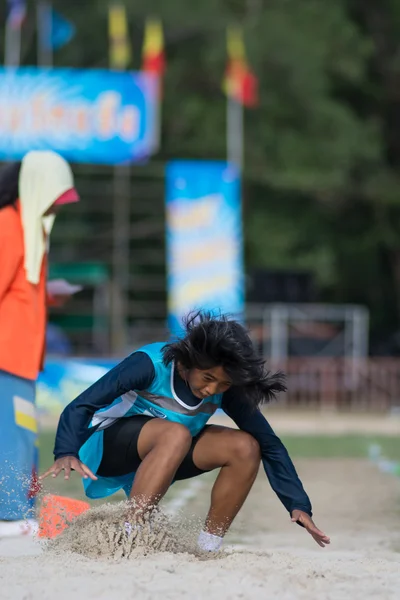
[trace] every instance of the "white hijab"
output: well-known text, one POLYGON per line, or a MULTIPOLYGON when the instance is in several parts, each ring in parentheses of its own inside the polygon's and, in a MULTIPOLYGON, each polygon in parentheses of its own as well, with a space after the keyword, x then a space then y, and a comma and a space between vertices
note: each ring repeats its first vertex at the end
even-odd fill
POLYGON ((30 151, 22 161, 19 178, 19 196, 24 237, 25 255, 25 267, 27 280, 35 285, 39 282, 43 258, 47 250, 46 241, 53 227, 55 215, 43 216, 59 197, 74 186, 73 174, 68 163, 57 153, 50 151, 30 151))

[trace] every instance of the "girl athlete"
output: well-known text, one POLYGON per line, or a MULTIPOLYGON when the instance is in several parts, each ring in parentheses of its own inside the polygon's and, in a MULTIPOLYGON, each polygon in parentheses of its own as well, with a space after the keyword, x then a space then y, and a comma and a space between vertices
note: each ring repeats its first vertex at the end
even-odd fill
POLYGON ((56 436, 54 465, 40 478, 55 477, 64 469, 64 479, 69 479, 71 470, 81 473, 86 494, 90 498, 103 498, 123 489, 132 503, 143 508, 157 504, 174 481, 191 478, 211 470, 221 469, 211 492, 211 505, 197 545, 203 550, 216 551, 221 547, 223 537, 243 504, 255 480, 261 460, 272 488, 291 515, 291 519, 304 527, 322 548, 331 540, 313 523, 311 505, 286 449, 258 408, 286 389, 281 374, 270 375, 265 369, 263 360, 257 355, 245 330, 236 320, 199 313, 186 319, 186 336, 176 341, 146 345, 130 355, 68 405, 61 415, 56 436), (219 407, 238 425, 238 430, 206 423, 219 407))

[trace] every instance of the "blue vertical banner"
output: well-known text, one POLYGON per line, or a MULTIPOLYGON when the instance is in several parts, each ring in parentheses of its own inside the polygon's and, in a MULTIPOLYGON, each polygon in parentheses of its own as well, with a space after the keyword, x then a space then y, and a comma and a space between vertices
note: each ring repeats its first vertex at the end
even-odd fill
POLYGON ((182 317, 192 310, 203 309, 232 316, 241 320, 244 312, 244 289, 242 223, 240 180, 238 171, 235 167, 224 162, 206 161, 173 161, 167 166, 166 181, 167 245, 168 307, 168 325, 173 336, 181 333, 182 317))

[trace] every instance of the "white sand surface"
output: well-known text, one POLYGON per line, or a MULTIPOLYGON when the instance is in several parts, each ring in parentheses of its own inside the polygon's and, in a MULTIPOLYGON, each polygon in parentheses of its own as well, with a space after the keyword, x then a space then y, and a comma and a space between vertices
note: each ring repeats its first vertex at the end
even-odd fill
MULTIPOLYGON (((400 587, 400 480, 378 471, 375 466, 366 461, 352 460, 297 460, 297 467, 313 502, 316 523, 333 538, 331 546, 321 550, 302 528, 290 522, 287 514, 270 489, 262 471, 247 501, 226 539, 225 550, 221 556, 207 559, 180 550, 188 549, 179 529, 174 527, 169 532, 177 544, 173 552, 148 552, 145 557, 143 550, 127 558, 93 558, 85 555, 86 550, 96 546, 95 533, 83 524, 75 535, 81 539, 80 554, 71 551, 71 538, 59 543, 56 549, 44 550, 39 543, 29 539, 0 540, 0 599, 5 600, 67 600, 115 599, 119 600, 192 599, 220 600, 224 599, 331 600, 398 600, 400 587), (82 542, 89 532, 91 537, 86 546, 82 542)), ((199 527, 199 521, 206 513, 211 482, 206 476, 190 483, 183 503, 173 501, 165 508, 175 513, 175 522, 185 521, 184 532, 194 540, 199 527)))

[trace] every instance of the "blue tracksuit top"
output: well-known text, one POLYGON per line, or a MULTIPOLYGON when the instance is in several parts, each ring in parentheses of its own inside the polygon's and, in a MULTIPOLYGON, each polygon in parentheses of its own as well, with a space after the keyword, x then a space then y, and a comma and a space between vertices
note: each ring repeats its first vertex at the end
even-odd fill
MULTIPOLYGON (((263 465, 271 486, 289 513, 296 509, 312 514, 311 504, 285 447, 260 411, 250 409, 241 399, 237 390, 233 387, 223 394, 209 397, 201 401, 193 395, 181 378, 173 363, 164 366, 161 349, 166 343, 155 343, 141 348, 126 358, 81 394, 65 408, 61 415, 57 431, 54 453, 55 457, 73 456, 81 459, 95 474, 101 462, 103 449, 103 431, 118 419, 139 414, 162 418, 185 425, 194 437, 200 432, 214 412, 221 407, 240 429, 249 433, 257 440, 260 446, 263 465)), ((121 477, 98 477, 97 481, 83 480, 87 496, 94 498, 105 497, 123 488, 128 495, 135 473, 121 477)))

